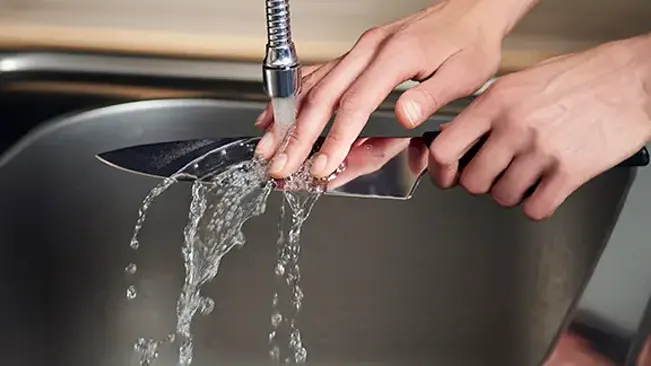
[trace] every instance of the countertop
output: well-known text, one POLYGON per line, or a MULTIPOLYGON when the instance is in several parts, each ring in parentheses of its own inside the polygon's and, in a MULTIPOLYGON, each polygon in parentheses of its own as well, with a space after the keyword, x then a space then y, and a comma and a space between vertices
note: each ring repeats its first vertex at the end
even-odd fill
MULTIPOLYGON (((88 0, 0 0, 0 49, 21 49, 30 48, 69 49, 243 60, 258 60, 262 58, 265 45, 264 8, 261 0, 220 1, 190 0, 181 2, 169 0, 112 1, 88 0)), ((651 0, 545 0, 523 20, 505 42, 501 72, 517 70, 558 54, 584 49, 603 42, 651 31, 651 0)), ((431 0, 302 0, 291 2, 293 28, 298 51, 304 63, 315 63, 336 57, 347 51, 364 30, 414 12, 430 4, 431 0)))

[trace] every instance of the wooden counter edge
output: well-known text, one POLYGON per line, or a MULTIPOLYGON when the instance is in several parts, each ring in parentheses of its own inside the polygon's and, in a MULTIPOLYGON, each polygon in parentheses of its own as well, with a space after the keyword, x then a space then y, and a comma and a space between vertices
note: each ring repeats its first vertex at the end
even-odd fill
MULTIPOLYGON (((82 28, 55 26, 39 26, 28 24, 13 24, 6 22, 0 26, 0 49, 24 50, 28 49, 35 50, 82 50, 94 52, 104 52, 196 58, 208 58, 259 62, 263 58, 265 39, 261 38, 212 35, 166 31, 159 30, 82 28)), ((516 71, 530 66, 548 58, 584 46, 580 45, 565 44, 556 50, 548 47, 544 50, 505 47, 500 68, 500 74, 516 71)), ((305 64, 319 63, 333 58, 346 52, 351 45, 343 42, 305 42, 298 39, 296 41, 301 61, 305 64)), ((520 40, 519 44, 528 43, 520 40)))

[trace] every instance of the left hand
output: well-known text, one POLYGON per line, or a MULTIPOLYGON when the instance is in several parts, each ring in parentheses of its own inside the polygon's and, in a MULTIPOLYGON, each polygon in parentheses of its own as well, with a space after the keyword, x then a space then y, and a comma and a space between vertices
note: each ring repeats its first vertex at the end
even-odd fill
POLYGON ((432 144, 429 171, 436 182, 443 188, 449 188, 458 182, 471 194, 491 194, 500 205, 511 207, 519 204, 525 191, 537 182, 541 182, 533 194, 524 201, 523 209, 528 218, 541 220, 551 216, 567 197, 586 182, 631 156, 651 140, 651 36, 642 36, 621 41, 608 43, 584 52, 555 58, 530 69, 505 76, 495 83, 445 128, 432 144), (458 159, 484 134, 490 134, 485 144, 459 177, 457 169, 458 159))

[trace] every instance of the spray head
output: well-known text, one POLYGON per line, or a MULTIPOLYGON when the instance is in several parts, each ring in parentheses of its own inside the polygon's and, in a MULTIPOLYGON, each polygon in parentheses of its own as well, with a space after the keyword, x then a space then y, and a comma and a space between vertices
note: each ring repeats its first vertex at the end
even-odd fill
POLYGON ((266 5, 267 27, 267 39, 266 52, 263 64, 263 79, 265 91, 270 98, 280 98, 294 96, 299 93, 301 81, 300 66, 292 38, 290 23, 289 0, 267 0, 266 5))

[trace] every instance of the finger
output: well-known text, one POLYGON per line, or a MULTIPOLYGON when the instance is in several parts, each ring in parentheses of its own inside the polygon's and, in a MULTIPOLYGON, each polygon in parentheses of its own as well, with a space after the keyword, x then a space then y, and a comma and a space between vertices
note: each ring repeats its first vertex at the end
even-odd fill
POLYGON ((475 92, 479 87, 491 75, 468 71, 475 69, 472 64, 478 61, 470 59, 463 51, 455 54, 445 61, 430 78, 416 86, 409 89, 402 94, 396 103, 396 114, 399 122, 407 128, 416 128, 442 107, 455 100, 469 95, 475 92))
MULTIPOLYGON (((457 172, 458 166, 458 162, 451 165, 445 165, 439 164, 431 154, 431 150, 428 148, 428 165, 427 170, 433 183, 442 189, 448 189, 455 185, 456 185, 458 176, 457 172)), ((450 122, 439 124, 439 130, 442 131, 449 126, 450 122)))
POLYGON ((443 189, 449 189, 456 185, 459 178, 459 161, 479 140, 482 136, 490 130, 491 122, 491 118, 483 106, 479 103, 480 99, 478 98, 452 121, 442 126, 440 134, 430 145, 430 155, 428 169, 433 180, 436 185, 443 189))
POLYGON ((340 97, 369 65, 375 55, 377 48, 382 41, 382 33, 377 33, 360 40, 356 46, 316 85, 306 95, 296 122, 296 127, 289 137, 287 146, 270 164, 269 173, 276 178, 283 178, 296 171, 305 160, 311 151, 313 144, 326 126, 340 97))
POLYGON ((416 176, 420 176, 426 168, 428 163, 428 155, 429 151, 422 138, 412 138, 409 143, 408 154, 408 165, 411 173, 416 176))
POLYGON ((316 177, 326 177, 342 162, 349 150, 352 143, 362 130, 371 114, 397 85, 410 78, 414 73, 415 68, 399 54, 388 44, 366 70, 350 87, 340 101, 332 127, 326 138, 322 147, 315 159, 310 173, 316 177))
POLYGON ((457 184, 458 178, 457 169, 458 171, 458 163, 446 165, 439 164, 431 155, 428 161, 428 167, 427 169, 432 181, 441 189, 447 189, 451 188, 457 184))
POLYGON ((494 131, 491 134, 479 151, 461 173, 459 182, 469 193, 478 195, 488 193, 499 175, 506 170, 514 157, 515 151, 507 135, 494 131))
POLYGON ((273 128, 269 128, 263 135, 256 147, 255 155, 265 160, 268 160, 272 158, 274 150, 278 143, 275 138, 276 134, 273 132, 273 128))
POLYGON ((538 182, 548 165, 547 161, 533 154, 526 154, 517 156, 502 176, 495 184, 491 190, 492 198, 500 205, 506 207, 514 207, 521 203, 526 192, 538 182))
POLYGON ((407 148, 410 142, 410 138, 369 138, 362 144, 351 149, 346 159, 346 169, 329 183, 328 189, 335 189, 360 177, 377 171, 383 167, 390 161, 407 148))
POLYGON ((267 129, 272 122, 273 120, 273 116, 271 115, 272 109, 271 103, 268 103, 265 108, 262 112, 256 119, 254 123, 254 127, 261 129, 267 129))
POLYGON ((492 121, 497 114, 497 110, 491 105, 495 103, 489 94, 484 94, 476 99, 451 122, 445 127, 431 144, 430 149, 432 156, 439 165, 447 166, 456 163, 477 141, 491 129, 492 121))
POLYGON ((580 186, 571 174, 560 172, 557 168, 550 173, 544 175, 540 184, 531 197, 525 200, 523 204, 523 210, 526 216, 535 221, 539 221, 549 218, 555 211, 566 199, 573 192, 580 186))

